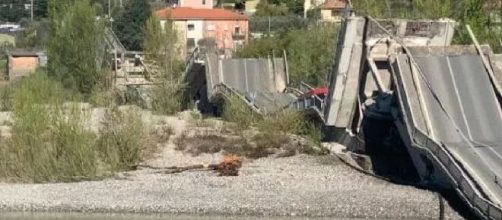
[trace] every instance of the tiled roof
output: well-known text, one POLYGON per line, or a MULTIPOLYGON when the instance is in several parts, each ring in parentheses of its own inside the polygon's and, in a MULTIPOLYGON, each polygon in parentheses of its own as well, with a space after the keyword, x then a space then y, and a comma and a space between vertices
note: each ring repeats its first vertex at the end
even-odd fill
POLYGON ((344 9, 346 7, 347 1, 345 0, 327 0, 327 1, 319 7, 322 9, 344 9))
POLYGON ((245 16, 228 10, 222 9, 199 9, 184 7, 179 7, 177 8, 166 8, 156 11, 155 13, 159 18, 163 19, 186 20, 194 20, 198 19, 203 20, 245 20, 249 19, 245 16))

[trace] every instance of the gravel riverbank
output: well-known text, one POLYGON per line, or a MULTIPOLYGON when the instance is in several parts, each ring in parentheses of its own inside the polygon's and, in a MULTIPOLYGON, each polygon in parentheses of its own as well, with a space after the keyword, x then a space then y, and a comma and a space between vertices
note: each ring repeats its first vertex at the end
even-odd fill
MULTIPOLYGON (((333 156, 320 156, 297 155, 289 158, 265 158, 245 163, 238 177, 219 177, 214 173, 207 171, 195 171, 176 174, 161 174, 149 169, 145 169, 121 174, 120 177, 91 182, 48 184, 0 184, 0 210, 6 211, 109 212, 192 214, 282 216, 309 216, 350 218, 435 219, 439 217, 439 200, 436 193, 407 186, 397 185, 362 174, 345 165, 333 156)), ((446 204, 446 217, 450 219, 462 218, 446 204)))

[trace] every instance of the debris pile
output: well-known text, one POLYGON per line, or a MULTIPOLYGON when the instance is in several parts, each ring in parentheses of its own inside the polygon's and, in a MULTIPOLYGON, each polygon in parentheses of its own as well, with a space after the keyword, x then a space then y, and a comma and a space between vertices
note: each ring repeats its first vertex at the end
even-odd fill
POLYGON ((242 159, 235 155, 231 154, 229 155, 225 155, 220 163, 216 166, 215 165, 215 169, 219 174, 219 176, 238 176, 239 169, 242 165, 242 159))
POLYGON ((179 173, 187 171, 195 171, 193 170, 202 171, 206 171, 213 170, 217 172, 219 176, 238 176, 239 170, 242 166, 242 158, 236 155, 231 154, 223 156, 223 157, 220 163, 207 165, 198 164, 198 165, 181 166, 161 167, 155 167, 147 165, 138 165, 138 167, 147 168, 149 169, 160 170, 156 173, 168 174, 172 174, 179 173))

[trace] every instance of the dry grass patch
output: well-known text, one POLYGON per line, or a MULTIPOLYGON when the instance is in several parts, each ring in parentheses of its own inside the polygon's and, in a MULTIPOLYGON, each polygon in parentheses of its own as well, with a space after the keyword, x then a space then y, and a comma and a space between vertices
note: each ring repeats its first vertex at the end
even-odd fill
POLYGON ((194 155, 199 155, 203 153, 215 153, 222 152, 239 154, 243 149, 247 148, 248 143, 247 143, 246 139, 238 136, 234 136, 222 135, 221 133, 213 132, 207 130, 205 131, 200 131, 190 134, 190 132, 188 131, 183 132, 180 136, 175 139, 174 143, 176 146, 176 150, 182 151, 194 155))

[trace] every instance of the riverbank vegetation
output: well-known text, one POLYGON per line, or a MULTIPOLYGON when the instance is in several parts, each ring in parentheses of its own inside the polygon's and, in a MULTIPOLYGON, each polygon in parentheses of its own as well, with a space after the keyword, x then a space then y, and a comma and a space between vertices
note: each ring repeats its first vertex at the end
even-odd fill
POLYGON ((285 109, 272 114, 260 115, 256 113, 247 106, 242 99, 236 96, 229 96, 226 100, 223 110, 223 119, 230 122, 230 129, 237 132, 242 136, 249 136, 249 129, 258 131, 251 134, 251 140, 256 148, 253 152, 257 153, 258 149, 265 151, 269 148, 281 148, 286 143, 290 143, 290 139, 294 136, 301 137, 310 142, 302 146, 301 152, 316 154, 324 154, 326 150, 321 147, 321 142, 323 138, 322 126, 318 125, 314 122, 305 117, 302 113, 293 110, 285 109))
POLYGON ((18 82, 10 96, 13 121, 11 138, 1 141, 0 154, 0 179, 10 181, 35 182, 46 182, 69 181, 88 179, 93 179, 109 175, 114 171, 129 169, 137 164, 149 138, 145 133, 147 129, 136 111, 120 111, 112 108, 102 120, 103 129, 97 133, 87 126, 91 119, 91 109, 84 104, 72 101, 79 100, 78 94, 66 89, 60 82, 50 78, 44 73, 37 73, 18 82))
POLYGON ((103 83, 108 75, 103 39, 105 24, 103 20, 96 20, 98 9, 87 0, 62 2, 53 0, 48 4, 50 32, 46 49, 50 58, 48 68, 2 87, 0 94, 2 111, 11 111, 10 136, 0 138, 0 180, 5 181, 38 182, 52 182, 94 179, 111 175, 115 172, 134 168, 155 145, 150 143, 149 127, 142 121, 141 116, 134 108, 124 109, 112 103, 112 91, 104 87, 103 83), (95 102, 107 107, 105 115, 96 116, 91 107, 84 102, 95 102))
POLYGON ((155 75, 158 80, 157 84, 153 85, 152 92, 152 110, 160 114, 173 114, 182 110, 183 106, 182 103, 184 88, 185 86, 182 80, 182 74, 184 70, 183 62, 179 58, 180 50, 176 44, 177 40, 176 30, 172 22, 165 22, 162 28, 161 23, 157 17, 153 15, 146 21, 145 38, 143 44, 151 72, 155 75))

